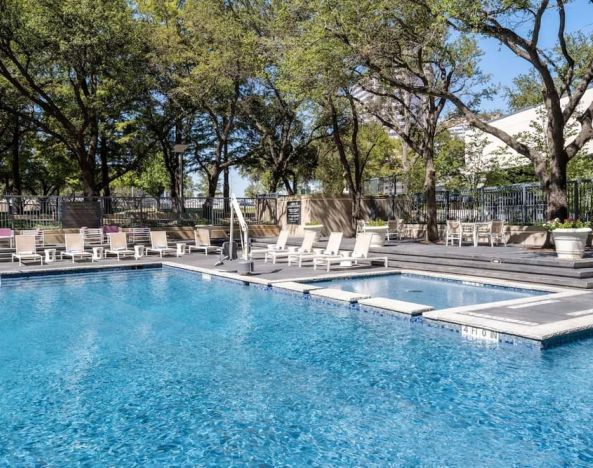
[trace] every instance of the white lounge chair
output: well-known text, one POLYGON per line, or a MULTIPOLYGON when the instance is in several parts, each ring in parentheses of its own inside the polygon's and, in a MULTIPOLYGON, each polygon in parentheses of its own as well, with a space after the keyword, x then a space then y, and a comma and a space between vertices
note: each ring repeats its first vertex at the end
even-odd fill
POLYGON ((39 260, 41 265, 43 264, 43 257, 36 252, 36 240, 35 235, 15 235, 15 251, 12 255, 11 260, 13 263, 15 258, 19 260, 19 266, 22 266, 22 260, 32 260, 36 261, 39 260))
POLYGON ((206 256, 211 252, 221 253, 221 247, 215 246, 211 244, 210 229, 198 229, 194 231, 194 235, 195 245, 189 245, 188 250, 191 254, 192 250, 203 251, 206 256))
POLYGON ((290 253, 288 257, 288 265, 290 266, 293 262, 298 261, 298 266, 302 267, 303 260, 311 260, 316 257, 329 256, 338 256, 339 254, 340 247, 343 236, 343 232, 331 232, 325 249, 320 253, 290 253))
POLYGON ((332 264, 342 264, 348 266, 357 265, 361 262, 367 262, 370 264, 375 261, 379 261, 384 262, 384 267, 388 266, 388 257, 369 257, 369 251, 373 235, 373 233, 361 233, 357 235, 354 248, 351 254, 347 256, 347 252, 343 252, 341 256, 323 256, 315 257, 313 260, 314 269, 317 269, 317 266, 321 266, 325 265, 329 272, 332 264))
POLYGON ((60 258, 69 257, 72 259, 73 264, 77 258, 83 259, 86 258, 92 258, 92 253, 84 250, 84 238, 82 234, 65 234, 65 250, 60 253, 60 258))
POLYGON ((23 230, 21 231, 21 235, 31 235, 35 236, 36 242, 36 247, 39 248, 43 248, 45 244, 44 243, 44 231, 43 231, 39 229, 31 229, 29 230, 23 230))
POLYGON ((169 254, 176 255, 176 249, 168 247, 167 233, 164 231, 151 231, 150 233, 151 247, 146 248, 146 253, 147 255, 152 252, 160 254, 161 259, 165 255, 169 254))
POLYGON ((117 257, 118 262, 121 257, 134 256, 135 254, 134 250, 129 249, 127 244, 127 240, 126 233, 122 232, 108 234, 109 242, 109 248, 105 250, 105 256, 112 255, 118 256, 117 257))
POLYGON ((278 238, 275 245, 270 245, 265 249, 254 249, 249 252, 249 256, 252 260, 256 255, 264 255, 271 251, 284 251, 286 248, 286 244, 288 240, 288 230, 282 230, 279 234, 278 238))
POLYGON ((268 259, 271 258, 274 265, 278 258, 286 258, 295 253, 309 254, 312 253, 313 245, 315 241, 317 234, 315 231, 305 231, 301 246, 297 250, 293 252, 286 250, 271 250, 265 253, 264 261, 267 263, 268 259))

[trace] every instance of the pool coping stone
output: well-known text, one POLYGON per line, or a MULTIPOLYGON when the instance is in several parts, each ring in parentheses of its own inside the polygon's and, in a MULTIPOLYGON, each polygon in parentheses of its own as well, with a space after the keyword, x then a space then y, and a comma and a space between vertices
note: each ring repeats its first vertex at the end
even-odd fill
POLYGON ((316 286, 312 284, 301 283, 293 281, 285 281, 283 282, 276 282, 272 283, 272 288, 283 289, 298 292, 305 294, 309 294, 312 290, 323 289, 319 286, 316 286))
POLYGON ((402 314, 405 314, 413 316, 417 316, 434 309, 432 306, 404 301, 389 298, 379 297, 371 297, 367 299, 361 299, 357 302, 360 304, 395 312, 402 314))
POLYGON ((322 288, 318 289, 311 290, 309 294, 313 296, 339 301, 351 303, 355 303, 362 299, 367 299, 371 297, 369 295, 351 292, 338 289, 328 288, 322 288))

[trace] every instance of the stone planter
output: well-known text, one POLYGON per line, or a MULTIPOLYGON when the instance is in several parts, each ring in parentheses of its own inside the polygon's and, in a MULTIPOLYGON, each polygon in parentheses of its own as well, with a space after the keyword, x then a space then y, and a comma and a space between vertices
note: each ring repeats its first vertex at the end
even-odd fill
POLYGON ((388 231, 387 225, 383 226, 365 226, 364 231, 373 234, 371 242, 371 247, 383 247, 385 242, 385 237, 388 231))
POLYGON ((323 228, 323 224, 317 224, 315 225, 305 225, 304 227, 304 231, 314 231, 315 233, 315 242, 319 241, 319 240, 321 236, 321 232, 323 228))
POLYGON ((592 230, 589 228, 581 228, 577 229, 555 229, 552 233, 558 258, 566 260, 577 260, 583 257, 588 237, 592 230))

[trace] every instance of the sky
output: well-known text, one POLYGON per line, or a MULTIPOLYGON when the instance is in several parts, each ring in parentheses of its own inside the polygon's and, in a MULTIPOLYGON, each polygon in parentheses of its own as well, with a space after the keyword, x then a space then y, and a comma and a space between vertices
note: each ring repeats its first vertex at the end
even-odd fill
MULTIPOLYGON (((503 90, 512 85, 513 78, 520 74, 527 73, 530 69, 527 62, 517 57, 504 46, 492 39, 480 39, 479 44, 483 52, 481 63, 482 71, 491 76, 491 81, 501 91, 493 100, 483 104, 483 110, 498 110, 507 111, 506 99, 503 90)), ((593 34, 593 8, 590 0, 576 0, 566 5, 566 32, 580 31, 584 33, 593 34)), ((543 19, 540 40, 542 46, 551 47, 555 44, 558 24, 556 20, 557 14, 548 12, 543 19)))
MULTIPOLYGON (((513 78, 520 74, 528 72, 530 68, 527 62, 517 57, 504 46, 492 39, 480 39, 479 44, 483 52, 481 63, 481 68, 484 73, 490 75, 491 81, 500 92, 490 101, 484 102, 482 106, 484 111, 498 111, 507 112, 506 98, 504 92, 506 88, 511 86, 513 78)), ((593 35, 593 18, 591 0, 576 0, 566 5, 567 19, 566 30, 570 32, 579 31, 593 35)), ((543 47, 552 47, 556 40, 557 29, 556 14, 548 14, 544 16, 542 24, 542 32, 540 41, 543 47)), ((238 196, 242 196, 250 181, 243 178, 234 169, 231 173, 231 189, 238 196)))

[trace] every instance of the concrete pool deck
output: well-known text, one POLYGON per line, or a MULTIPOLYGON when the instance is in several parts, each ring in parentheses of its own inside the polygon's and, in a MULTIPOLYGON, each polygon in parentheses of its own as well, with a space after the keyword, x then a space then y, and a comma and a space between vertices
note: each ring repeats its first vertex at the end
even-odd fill
POLYGON ((477 277, 446 274, 415 270, 390 268, 366 265, 353 268, 337 268, 330 273, 320 270, 315 270, 309 265, 302 267, 290 266, 284 261, 274 264, 255 260, 255 273, 251 275, 238 275, 236 262, 228 261, 217 267, 218 255, 191 254, 180 257, 148 257, 138 260, 125 260, 107 259, 96 263, 60 261, 47 265, 32 265, 19 267, 17 263, 0 263, 0 280, 8 278, 44 274, 101 270, 113 268, 173 267, 277 289, 299 294, 307 294, 322 300, 340 301, 350 306, 422 320, 428 324, 451 329, 470 339, 516 343, 525 342, 543 348, 593 335, 593 291, 553 287, 477 277), (545 291, 549 294, 508 301, 460 307, 434 311, 430 306, 385 298, 354 294, 332 288, 321 288, 313 283, 302 283, 307 281, 387 274, 410 273, 464 281, 471 283, 486 284, 545 291))

